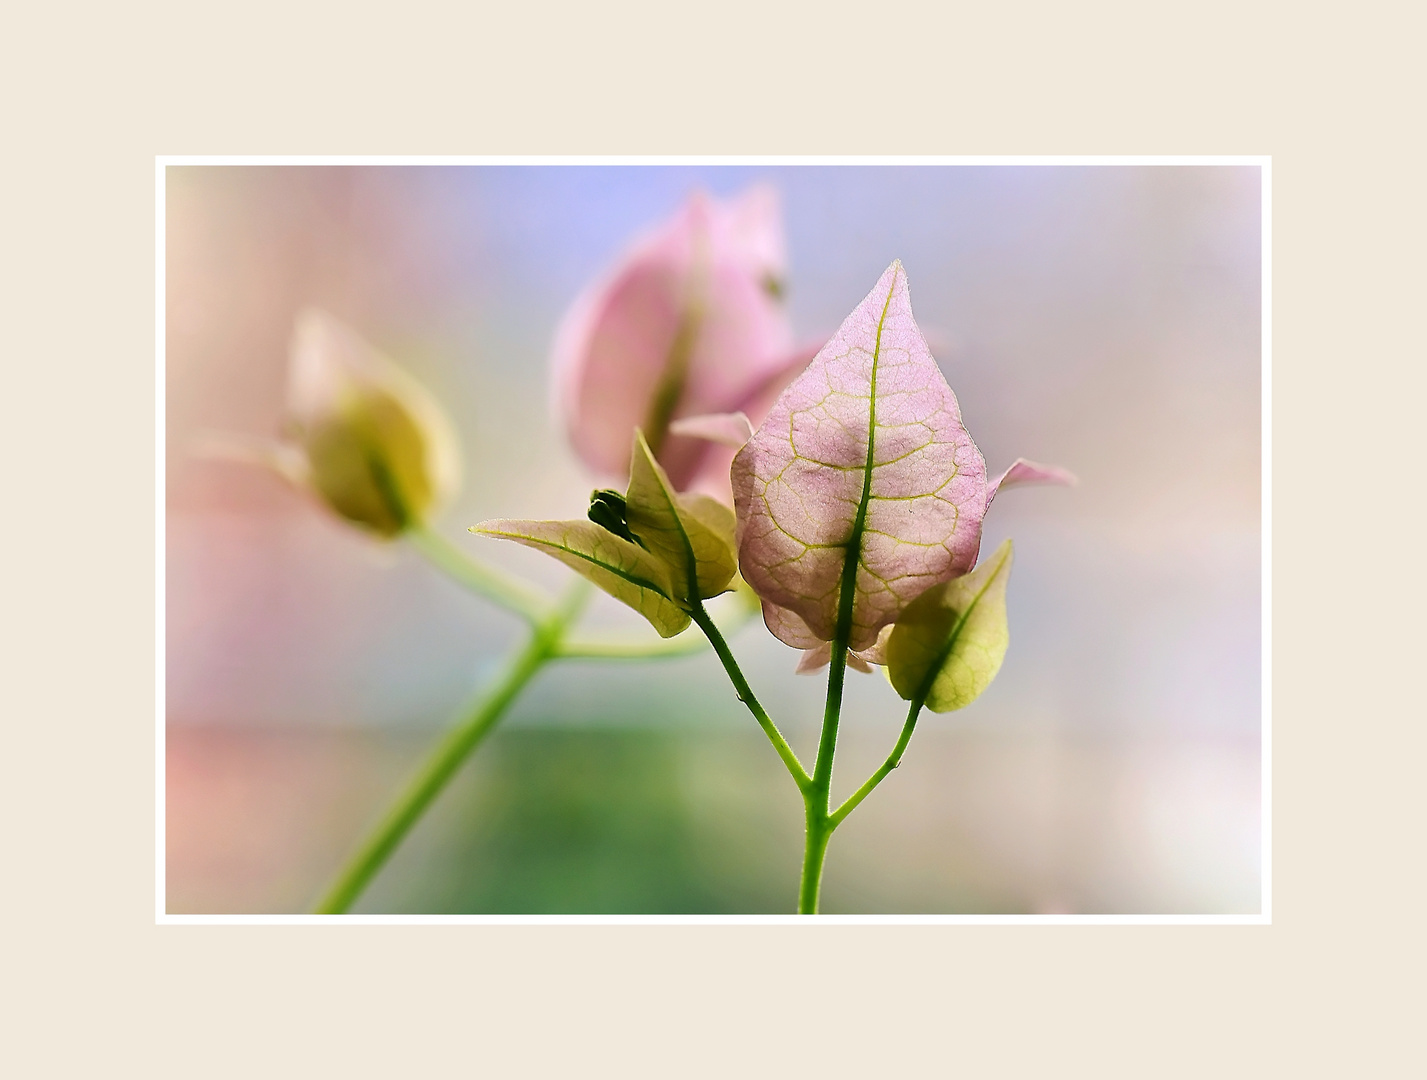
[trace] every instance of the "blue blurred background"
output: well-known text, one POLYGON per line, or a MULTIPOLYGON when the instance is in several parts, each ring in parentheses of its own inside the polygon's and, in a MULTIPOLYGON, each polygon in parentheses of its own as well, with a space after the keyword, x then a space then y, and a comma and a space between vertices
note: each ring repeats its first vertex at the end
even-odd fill
MULTIPOLYGON (((696 187, 727 195, 768 180, 782 192, 791 261, 789 305, 800 340, 832 332, 894 257, 907 266, 914 308, 993 472, 1022 455, 1073 469, 1079 488, 1009 490, 988 516, 984 550, 1013 535, 1018 555, 1010 590, 1011 649, 996 683, 966 711, 923 719, 903 765, 837 834, 829 851, 825 912, 1247 913, 1260 906, 1261 194, 1256 166, 169 167, 167 174, 167 901, 170 912, 302 911, 520 633, 515 620, 455 587, 406 549, 367 540, 260 471, 195 457, 204 432, 277 433, 293 315, 309 303, 330 309, 434 389, 464 436, 467 485, 439 524, 458 544, 552 586, 566 571, 535 553, 467 536, 465 526, 491 516, 577 517, 592 486, 549 416, 548 351, 562 311, 638 231, 664 219, 696 187)), ((654 664, 568 663, 547 669, 374 885, 357 910, 431 912, 791 912, 801 851, 801 801, 710 654, 654 664)), ((753 623, 732 640, 751 682, 805 759, 815 747, 823 681, 792 675, 797 655, 753 623)), ((834 795, 857 785, 896 741, 902 705, 880 676, 851 676, 834 795)), ((591 620, 633 630, 636 617, 602 598, 591 620)))

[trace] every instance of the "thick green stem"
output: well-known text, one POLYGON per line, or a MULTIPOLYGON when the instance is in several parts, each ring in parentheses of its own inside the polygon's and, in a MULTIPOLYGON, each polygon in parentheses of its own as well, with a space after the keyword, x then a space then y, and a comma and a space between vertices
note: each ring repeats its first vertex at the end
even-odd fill
POLYGON ((435 530, 423 525, 412 527, 404 535, 417 550, 437 567, 461 584, 489 600, 519 615, 534 627, 551 617, 553 605, 551 599, 542 592, 474 558, 435 530))
POLYGON ((581 580, 568 591, 559 607, 535 626, 525 646, 513 656, 490 689, 483 693, 464 722, 448 733, 377 826, 345 866, 315 910, 321 914, 345 914, 483 738, 493 729, 511 703, 540 668, 557 654, 563 634, 588 597, 588 587, 581 580))
POLYGON ((834 640, 823 724, 812 781, 804 790, 806 830, 805 854, 800 883, 798 914, 818 914, 822 872, 828 843, 836 824, 829 813, 831 780, 839 726, 846 667, 848 628, 843 623, 851 624, 849 620, 841 620, 834 640))
MULTIPOLYGON (((828 687, 823 723, 813 777, 814 783, 824 796, 829 796, 840 717, 846 668, 847 647, 846 636, 840 633, 833 643, 833 653, 830 663, 828 687)), ((828 805, 826 800, 821 808, 826 812, 828 805)))
POLYGON ((798 914, 817 914, 818 910, 822 872, 829 840, 835 827, 829 820, 825 812, 819 812, 811 800, 806 800, 806 825, 805 852, 798 899, 798 914))
MULTIPOLYGON (((838 616, 831 645, 830 667, 824 717, 812 782, 804 791, 807 827, 807 839, 799 896, 799 914, 817 914, 823 865, 827 844, 836 825, 830 815, 830 791, 845 679, 848 647, 851 639, 857 567, 870 485, 870 480, 864 483, 863 497, 847 547, 840 588, 838 616)), ((871 444, 869 440, 867 475, 871 475, 871 444)))

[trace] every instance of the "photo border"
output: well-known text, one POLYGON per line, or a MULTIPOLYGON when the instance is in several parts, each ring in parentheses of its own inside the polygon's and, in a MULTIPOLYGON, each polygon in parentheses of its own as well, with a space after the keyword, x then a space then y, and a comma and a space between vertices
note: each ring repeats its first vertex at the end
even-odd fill
POLYGON ((1272 587, 1271 371, 1272 367, 1271 155, 215 155, 157 155, 155 159, 156 211, 155 416, 156 463, 155 817, 155 925, 254 926, 404 925, 477 926, 877 926, 1077 925, 1082 926, 1272 926, 1272 587), (1254 166, 1260 169, 1261 227, 1261 430, 1260 843, 1260 912, 1246 914, 1043 914, 717 915, 576 915, 174 914, 166 911, 166 335, 166 169, 185 166, 513 166, 523 166, 970 166, 1254 166))

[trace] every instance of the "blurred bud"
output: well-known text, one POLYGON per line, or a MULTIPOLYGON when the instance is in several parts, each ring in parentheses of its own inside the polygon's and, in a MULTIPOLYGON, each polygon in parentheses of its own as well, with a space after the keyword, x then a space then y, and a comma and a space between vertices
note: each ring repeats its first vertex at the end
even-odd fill
POLYGON ((672 218, 631 245, 609 272, 582 293, 565 316, 555 339, 553 363, 556 406, 576 453, 596 475, 613 478, 625 473, 633 430, 642 429, 655 456, 677 490, 686 490, 704 477, 726 496, 731 455, 710 444, 704 431, 681 432, 676 422, 684 418, 746 411, 756 422, 778 392, 811 358, 813 349, 794 354, 791 326, 782 300, 787 259, 777 192, 761 185, 725 202, 696 192, 672 218))
POLYGON ((352 329, 326 313, 309 309, 299 316, 293 337, 286 409, 288 433, 306 459, 305 481, 338 515, 388 538, 428 519, 459 487, 459 451, 454 429, 446 413, 423 386, 365 342, 352 329))

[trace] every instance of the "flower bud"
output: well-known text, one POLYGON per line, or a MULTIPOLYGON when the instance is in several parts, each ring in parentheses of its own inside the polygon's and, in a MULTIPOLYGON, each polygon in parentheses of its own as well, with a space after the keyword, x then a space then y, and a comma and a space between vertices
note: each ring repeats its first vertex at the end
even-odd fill
POLYGON ((306 457, 306 482, 340 516, 389 538, 429 519, 459 486, 459 450, 453 427, 441 406, 417 381, 371 347, 350 328, 326 313, 309 309, 299 316, 292 343, 287 408, 289 434, 306 457))

